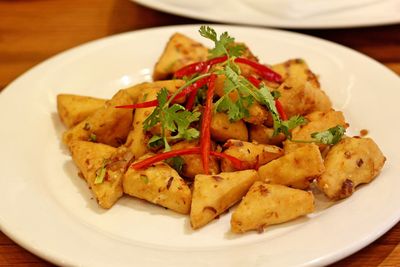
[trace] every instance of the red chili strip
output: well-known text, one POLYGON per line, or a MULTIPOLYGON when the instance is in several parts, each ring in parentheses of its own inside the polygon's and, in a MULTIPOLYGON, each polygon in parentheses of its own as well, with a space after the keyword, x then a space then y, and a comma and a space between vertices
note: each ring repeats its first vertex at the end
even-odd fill
POLYGON ((224 153, 216 152, 211 150, 210 155, 213 156, 221 158, 224 158, 230 161, 232 161, 231 162, 235 168, 235 169, 240 170, 242 169, 242 162, 241 160, 237 158, 224 153))
POLYGON ((129 105, 123 105, 117 106, 114 108, 120 108, 131 109, 142 108, 153 107, 158 105, 158 101, 156 100, 151 100, 153 101, 149 101, 135 104, 129 105))
POLYGON ((250 75, 246 77, 248 81, 254 85, 255 87, 259 88, 259 87, 261 83, 262 82, 255 77, 251 75, 250 75))
POLYGON ((212 103, 215 87, 215 82, 218 75, 212 74, 209 78, 208 83, 208 87, 204 109, 202 117, 201 128, 201 135, 200 144, 201 156, 203 164, 203 168, 205 172, 205 174, 209 174, 209 157, 211 149, 211 142, 210 129, 212 114, 212 103))
MULTIPOLYGON (((183 155, 198 154, 202 153, 201 152, 200 147, 195 147, 191 148, 174 150, 162 153, 145 159, 139 162, 137 162, 131 165, 131 167, 137 170, 146 168, 155 163, 170 158, 183 155)), ((221 158, 224 158, 230 160, 235 168, 237 169, 241 169, 242 167, 242 161, 239 159, 229 155, 223 153, 212 151, 210 151, 210 155, 221 158)))
POLYGON ((137 170, 145 168, 157 162, 162 161, 166 159, 171 158, 176 156, 194 154, 199 154, 200 152, 200 148, 198 147, 195 147, 191 148, 174 150, 162 153, 145 159, 139 162, 132 164, 131 167, 137 170))
MULTIPOLYGON (((201 87, 207 83, 207 81, 201 81, 204 79, 201 79, 183 89, 181 92, 174 97, 174 100, 177 99, 184 97, 188 94, 189 94, 193 91, 197 91, 201 87)), ((155 107, 159 105, 158 100, 150 100, 152 101, 148 101, 130 105, 127 105, 115 106, 115 108, 119 108, 132 109, 140 108, 155 107)), ((209 77, 204 77, 207 78, 209 77)))
POLYGON ((266 66, 251 60, 244 58, 236 58, 235 61, 237 63, 241 63, 249 66, 256 70, 263 78, 269 81, 274 82, 280 83, 282 82, 282 78, 281 75, 275 72, 271 69, 267 67, 266 66))
POLYGON ((211 59, 207 60, 206 62, 208 66, 209 67, 213 66, 213 65, 225 62, 228 58, 226 55, 224 56, 218 57, 211 59))
POLYGON ((282 103, 277 99, 275 101, 275 105, 279 114, 279 115, 282 121, 283 119, 284 121, 288 119, 287 115, 284 110, 282 103))
POLYGON ((174 75, 175 78, 181 78, 185 76, 190 76, 196 73, 200 73, 204 71, 207 67, 207 62, 203 61, 199 61, 201 62, 196 62, 185 66, 175 72, 174 75))
POLYGON ((221 63, 227 60, 228 56, 223 56, 204 61, 196 62, 185 66, 175 72, 174 75, 175 78, 181 78, 185 76, 190 76, 199 73, 206 73, 213 65, 221 63))
POLYGON ((185 107, 187 110, 191 110, 193 107, 195 103, 196 96, 199 89, 208 83, 209 77, 205 77, 201 79, 192 84, 194 88, 190 93, 185 107))

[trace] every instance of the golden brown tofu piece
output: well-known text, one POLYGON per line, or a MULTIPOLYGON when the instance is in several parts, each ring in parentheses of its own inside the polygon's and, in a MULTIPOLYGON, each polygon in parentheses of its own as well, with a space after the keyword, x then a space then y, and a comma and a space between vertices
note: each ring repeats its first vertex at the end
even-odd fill
POLYGON ((85 141, 73 141, 70 147, 73 159, 93 193, 99 205, 103 208, 109 208, 123 195, 122 186, 122 177, 131 158, 128 152, 122 148, 118 149, 110 146, 98 143, 94 143, 85 141), (103 182, 97 184, 95 183, 96 177, 103 175, 103 182))
MULTIPOLYGON (((133 118, 132 124, 132 128, 128 135, 125 145, 127 147, 131 150, 133 154, 135 159, 137 159, 145 154, 149 152, 148 143, 149 137, 143 127, 143 123, 150 114, 154 111, 155 107, 144 108, 136 109, 133 118)), ((141 95, 139 95, 139 99, 146 99, 145 101, 155 100, 157 97, 158 90, 152 88, 144 89, 141 95)))
POLYGON ((258 171, 261 179, 262 180, 275 184, 279 184, 288 186, 299 189, 305 189, 309 187, 310 181, 322 174, 325 169, 321 155, 321 154, 318 148, 315 144, 309 144, 283 156, 260 167, 258 171))
MULTIPOLYGON (((222 152, 239 159, 242 161, 242 169, 253 169, 263 165, 283 155, 284 153, 283 149, 276 146, 260 144, 256 144, 248 142, 237 140, 230 139, 225 143, 224 147, 227 148, 222 152)), ((223 172, 231 172, 237 170, 230 161, 224 158, 221 162, 221 168, 223 172)))
MULTIPOLYGON (((147 168, 148 169, 136 170, 130 167, 123 178, 123 189, 126 194, 139 198, 175 211, 182 214, 188 214, 190 209, 191 201, 191 191, 185 182, 174 169, 164 162, 158 162, 147 168)), ((140 159, 143 159, 147 156, 145 156, 140 159)))
MULTIPOLYGON (((179 156, 184 160, 184 164, 182 170, 182 175, 188 178, 192 179, 198 174, 204 174, 203 164, 200 155, 183 155, 179 156)), ((172 150, 190 148, 194 147, 199 146, 198 141, 182 141, 171 146, 172 150)), ((211 174, 218 174, 220 171, 218 160, 214 157, 210 157, 209 166, 211 174)))
POLYGON ((202 61, 206 60, 208 55, 208 48, 199 43, 184 35, 179 33, 175 33, 170 39, 167 44, 162 55, 160 57, 154 68, 153 76, 153 80, 163 80, 171 78, 176 71, 181 68, 187 65, 195 62, 202 61))
POLYGON ((248 141, 248 131, 245 123, 241 120, 233 122, 230 121, 227 114, 223 113, 215 113, 212 117, 210 129, 211 135, 213 139, 219 141, 224 142, 230 139, 235 139, 244 141, 248 141))
POLYGON ((118 109, 114 106, 123 105, 128 105, 132 103, 131 96, 121 89, 111 100, 107 101, 105 105, 94 113, 78 124, 64 133, 63 138, 64 143, 69 146, 71 142, 76 140, 87 141, 93 141, 117 147, 124 143, 127 136, 130 130, 132 122, 132 110, 128 109, 118 109))
MULTIPOLYGON (((142 93, 150 89, 160 90, 162 88, 166 88, 171 95, 173 93, 178 89, 186 83, 182 80, 178 79, 173 79, 175 80, 169 80, 150 82, 146 82, 135 85, 131 87, 123 89, 131 96, 131 98, 134 100, 133 103, 138 103, 142 102, 149 101, 148 97, 143 97, 146 96, 142 93)), ((174 102, 179 103, 183 103, 185 100, 185 98, 181 98, 179 99, 175 99, 174 102)))
POLYGON ((269 145, 281 145, 281 144, 286 138, 284 134, 280 133, 278 135, 274 136, 274 130, 273 128, 269 128, 263 125, 250 125, 249 130, 249 135, 250 141, 269 145))
POLYGON ((288 117, 295 115, 304 115, 314 111, 327 111, 331 109, 332 105, 330 99, 321 88, 317 77, 309 68, 305 61, 300 59, 292 59, 280 64, 274 65, 272 69, 282 75, 284 81, 277 89, 281 95, 279 99, 288 117))
POLYGON ((58 94, 57 97, 57 105, 58 113, 62 122, 69 128, 73 127, 85 119, 90 115, 100 108, 106 104, 106 100, 87 96, 83 96, 70 94, 58 94))
POLYGON ((326 156, 325 163, 326 171, 317 180, 318 188, 325 193, 325 195, 332 199, 340 199, 345 198, 351 195, 359 184, 368 183, 370 182, 378 175, 384 164, 386 159, 379 148, 373 140, 369 138, 343 138, 340 142, 333 146, 326 156))
POLYGON ((199 228, 207 224, 220 214, 222 213, 242 198, 250 187, 259 178, 256 170, 246 170, 244 171, 221 173, 217 175, 196 175, 194 183, 192 202, 190 216, 191 224, 193 229, 199 228))
MULTIPOLYGON (((319 132, 327 130, 338 125, 340 125, 346 128, 347 126, 345 119, 341 111, 330 110, 325 112, 317 111, 309 114, 305 117, 308 121, 307 125, 302 125, 295 128, 292 132, 292 139, 294 140, 309 141, 313 140, 311 134, 315 132, 319 132)), ((286 153, 292 152, 298 148, 307 145, 307 144, 286 140, 284 143, 284 148, 286 153)), ((321 151, 326 148, 327 145, 322 144, 318 144, 321 151)))
POLYGON ((283 223, 305 215, 314 211, 314 197, 311 192, 290 188, 282 185, 270 184, 260 181, 255 182, 232 215, 231 220, 231 230, 235 233, 242 233, 252 230, 256 230, 262 232, 265 226, 283 223))

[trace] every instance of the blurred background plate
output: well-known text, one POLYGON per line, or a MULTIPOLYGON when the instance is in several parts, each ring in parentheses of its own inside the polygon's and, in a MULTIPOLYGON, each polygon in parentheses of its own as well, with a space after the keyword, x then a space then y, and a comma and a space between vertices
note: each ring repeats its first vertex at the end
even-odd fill
POLYGON ((361 129, 368 129, 372 138, 377 142, 388 160, 380 176, 370 184, 359 188, 353 196, 328 207, 320 200, 315 213, 288 223, 267 228, 262 235, 255 232, 239 235, 230 234, 230 213, 225 214, 205 227, 196 231, 191 230, 188 217, 130 197, 123 197, 108 211, 99 208, 85 182, 77 175, 78 171, 61 139, 64 128, 57 115, 56 96, 61 92, 110 98, 117 90, 149 79, 153 67, 170 36, 177 31, 201 41, 206 41, 198 35, 199 24, 148 29, 112 36, 86 44, 60 54, 38 65, 10 84, 0 95, 0 117, 3 127, 0 133, 0 196, 0 226, 2 231, 20 245, 43 258, 62 266, 172 266, 177 267, 196 266, 321 266, 342 259, 372 242, 393 226, 400 219, 400 178, 400 156, 398 152, 399 115, 400 83, 399 77, 377 62, 355 51, 321 39, 283 31, 223 25, 213 26, 218 32, 227 31, 238 40, 246 43, 262 62, 274 64, 292 58, 303 58, 320 77, 322 86, 331 98, 335 108, 342 110, 350 126, 349 134, 358 134, 361 129))
POLYGON ((400 0, 357 0, 353 1, 335 0, 217 0, 203 0, 199 1, 177 0, 131 0, 142 5, 161 11, 187 17, 225 23, 242 24, 264 26, 282 28, 315 29, 322 28, 341 28, 395 24, 400 22, 400 0))

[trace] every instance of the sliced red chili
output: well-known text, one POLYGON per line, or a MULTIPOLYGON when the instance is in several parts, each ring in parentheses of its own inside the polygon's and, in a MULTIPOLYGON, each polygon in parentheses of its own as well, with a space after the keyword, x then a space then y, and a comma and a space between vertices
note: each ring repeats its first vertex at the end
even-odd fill
MULTIPOLYGON (((143 160, 135 163, 131 165, 131 167, 137 170, 146 168, 157 162, 158 162, 174 157, 184 155, 198 154, 202 153, 200 147, 192 147, 194 148, 190 148, 174 150, 155 155, 155 156, 150 157, 143 160)), ((210 151, 210 155, 213 156, 230 160, 235 168, 237 169, 241 169, 242 165, 242 161, 241 160, 229 155, 223 153, 212 151, 210 151)))
POLYGON ((284 110, 282 103, 277 99, 275 101, 275 105, 279 114, 279 115, 282 121, 283 119, 284 121, 288 119, 287 115, 284 110))
POLYGON ((246 58, 236 58, 235 61, 237 63, 241 63, 249 66, 256 70, 260 76, 269 81, 274 82, 281 83, 282 79, 281 75, 275 72, 271 69, 257 62, 250 60, 246 58))
POLYGON ((218 75, 212 74, 209 78, 208 83, 208 87, 204 109, 202 117, 201 128, 201 134, 200 145, 202 161, 205 174, 209 174, 209 157, 211 149, 211 142, 210 129, 212 113, 212 103, 215 87, 215 82, 218 75))
POLYGON ((227 60, 228 58, 227 56, 223 56, 204 61, 196 62, 185 66, 175 72, 174 75, 175 78, 181 78, 187 76, 189 76, 200 73, 205 73, 209 71, 209 70, 213 65, 221 63, 227 60))
POLYGON ((209 155, 221 158, 224 158, 230 161, 232 161, 231 162, 235 168, 235 169, 240 170, 242 169, 242 161, 239 159, 235 157, 231 156, 227 154, 214 151, 211 151, 209 155))
POLYGON ((181 78, 186 76, 190 76, 194 74, 203 72, 207 67, 207 62, 203 61, 199 61, 201 62, 196 62, 185 66, 175 72, 174 75, 175 78, 181 78))
POLYGON ((225 62, 228 58, 226 55, 224 56, 218 57, 211 59, 210 59, 206 61, 208 68, 209 68, 214 65, 217 64, 225 62))
POLYGON ((140 169, 146 168, 155 163, 170 158, 182 155, 197 154, 201 153, 200 152, 200 148, 199 147, 195 147, 191 148, 174 150, 162 153, 145 159, 139 162, 132 164, 131 167, 137 170, 140 169))
POLYGON ((259 87, 261 83, 262 82, 255 77, 251 75, 250 75, 246 77, 250 83, 252 83, 255 87, 259 88, 259 87))
MULTIPOLYGON (((115 108, 122 108, 131 109, 140 108, 155 107, 159 105, 158 100, 150 100, 152 101, 148 101, 135 104, 115 106, 115 108)), ((203 79, 200 79, 200 80, 190 85, 185 88, 178 94, 174 97, 174 100, 177 99, 184 97, 188 94, 206 84, 206 81, 199 82, 203 79)), ((168 99, 170 97, 169 95, 168 99)))
POLYGON ((190 93, 185 107, 187 110, 191 110, 193 107, 194 106, 197 93, 200 88, 207 84, 209 77, 205 77, 193 83, 193 89, 190 93))
POLYGON ((117 106, 114 108, 120 108, 131 109, 142 108, 153 107, 158 105, 158 101, 157 100, 153 100, 151 101, 143 102, 135 104, 127 105, 123 105, 117 106))

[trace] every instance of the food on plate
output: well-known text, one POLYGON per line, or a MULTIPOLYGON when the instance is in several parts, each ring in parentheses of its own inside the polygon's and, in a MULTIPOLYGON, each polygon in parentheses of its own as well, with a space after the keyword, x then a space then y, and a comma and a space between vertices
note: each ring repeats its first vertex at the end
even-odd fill
MULTIPOLYGON (((230 139, 225 143, 224 147, 225 149, 223 153, 232 156, 241 160, 242 164, 241 168, 250 169, 257 169, 261 166, 269 162, 282 156, 284 153, 283 149, 279 147, 270 145, 253 143, 230 139)), ((237 170, 234 166, 230 161, 226 159, 221 159, 221 170, 224 172, 232 172, 237 170)))
POLYGON ((369 138, 362 138, 355 137, 351 138, 344 138, 329 151, 325 159, 326 170, 321 176, 317 178, 317 185, 330 199, 341 199, 350 196, 354 191, 357 185, 361 184, 368 183, 376 177, 385 163, 385 158, 379 148, 373 140, 369 138))
POLYGON ((368 183, 378 175, 384 164, 385 158, 373 139, 345 136, 346 129, 349 125, 342 112, 333 109, 331 101, 320 85, 318 78, 303 59, 292 59, 273 65, 263 65, 244 43, 239 43, 226 32, 219 35, 210 27, 202 26, 199 31, 201 36, 214 43, 214 47, 210 49, 198 42, 178 33, 172 35, 154 68, 153 76, 154 82, 141 83, 119 91, 109 100, 73 95, 59 95, 57 101, 60 120, 68 127, 61 140, 70 149, 73 159, 101 207, 107 209, 112 207, 123 194, 142 199, 182 214, 189 214, 192 229, 201 228, 220 216, 229 216, 227 211, 238 203, 231 219, 231 232, 240 233, 252 230, 261 231, 266 226, 285 222, 310 213, 314 210, 314 197, 310 187, 316 187, 333 201, 350 196, 359 184, 368 183))
POLYGON ((312 193, 307 191, 292 188, 277 184, 272 184, 262 181, 256 181, 249 190, 232 215, 231 220, 231 228, 233 232, 240 233, 252 230, 262 231, 267 226, 289 221, 301 216, 305 215, 314 211, 314 197, 312 193))
POLYGON ((317 145, 313 144, 308 144, 300 148, 266 164, 259 167, 258 172, 262 180, 276 184, 286 185, 294 188, 303 189, 307 189, 314 178, 320 176, 325 170, 323 159, 317 145))
POLYGON ((121 146, 126 138, 131 128, 132 120, 132 112, 129 110, 115 108, 116 105, 123 105, 131 103, 131 98, 125 91, 121 90, 108 101, 99 109, 75 126, 66 131, 63 136, 63 141, 66 145, 70 146, 73 141, 77 140, 88 141, 92 141, 109 145, 115 147, 121 146))
POLYGON ((57 103, 58 113, 62 122, 69 128, 74 126, 82 121, 90 115, 94 113, 96 110, 100 108, 105 104, 106 100, 93 97, 84 96, 68 94, 59 94, 57 97, 57 103))
POLYGON ((70 143, 70 148, 73 160, 80 170, 83 177, 88 184, 100 206, 104 208, 109 208, 123 195, 122 182, 122 178, 126 170, 131 159, 129 155, 131 153, 124 148, 115 148, 111 146, 99 143, 84 141, 74 141, 70 143))
POLYGON ((188 214, 190 210, 191 200, 192 198, 190 189, 182 177, 180 177, 177 171, 164 162, 158 162, 146 169, 137 170, 130 168, 128 169, 123 178, 123 189, 126 194, 142 199, 144 199, 152 203, 157 204, 183 214, 188 214))
POLYGON ((253 170, 243 170, 245 171, 229 172, 223 172, 217 175, 206 175, 200 174, 195 177, 190 215, 191 226, 195 229, 200 228, 228 209, 230 207, 240 200, 246 193, 253 183, 259 179, 257 171, 253 170))

